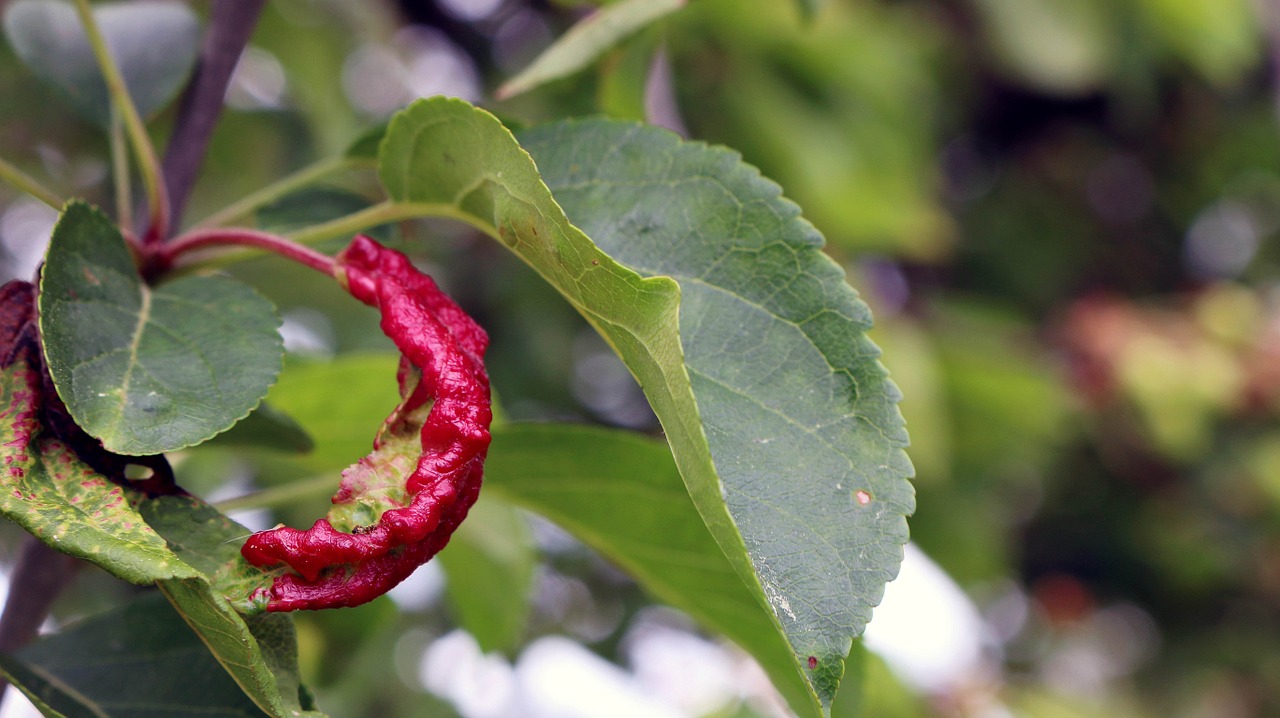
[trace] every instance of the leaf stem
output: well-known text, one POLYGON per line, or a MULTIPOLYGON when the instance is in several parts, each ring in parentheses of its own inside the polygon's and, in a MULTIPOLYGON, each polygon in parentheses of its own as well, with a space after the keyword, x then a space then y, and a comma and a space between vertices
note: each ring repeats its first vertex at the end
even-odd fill
POLYGON ((202 228, 222 226, 243 218, 260 208, 298 189, 314 183, 322 178, 344 170, 359 168, 364 162, 344 157, 333 157, 320 160, 246 196, 196 223, 194 228, 202 228))
POLYGON ((196 230, 180 236, 165 245, 159 255, 160 263, 164 266, 170 266, 181 254, 206 248, 232 246, 244 246, 267 250, 314 269, 331 277, 338 276, 334 258, 280 236, 261 231, 237 228, 219 229, 196 230))
POLYGON ((300 500, 322 497, 332 493, 334 486, 333 476, 323 475, 292 482, 279 486, 273 487, 214 503, 213 507, 222 512, 226 512, 249 509, 270 508, 293 504, 300 500))
POLYGON ((64 203, 63 199, 26 174, 0 157, 0 179, 43 202, 54 209, 61 210, 64 203))
POLYGON ((109 138, 113 181, 115 190, 116 208, 116 220, 123 234, 131 237, 133 233, 132 209, 133 205, 131 181, 127 154, 128 150, 123 125, 118 112, 112 108, 109 138))
POLYGON ((112 101, 113 111, 119 113, 129 137, 147 196, 151 216, 147 234, 148 239, 167 237, 169 225, 169 204, 166 190, 155 150, 118 67, 113 59, 87 0, 75 0, 75 6, 89 43, 93 51, 112 101))
MULTIPOLYGON (((331 221, 280 236, 244 229, 204 229, 194 230, 176 238, 159 253, 159 266, 169 269, 178 255, 199 248, 222 245, 237 245, 276 251, 276 247, 291 245, 298 249, 307 249, 303 245, 309 245, 336 238, 351 237, 367 229, 402 220, 426 218, 446 218, 460 221, 500 241, 500 236, 490 225, 479 218, 450 204, 438 203, 411 203, 387 201, 331 221), (225 241, 232 236, 247 237, 270 237, 274 240, 270 246, 252 241, 225 241)), ((204 262, 202 266, 222 266, 251 258, 253 253, 242 252, 224 254, 204 262)), ((314 257, 323 257, 328 264, 333 262, 327 256, 311 250, 307 250, 314 257)), ((320 269, 315 263, 303 262, 320 269)), ((328 268, 320 270, 332 274, 328 268)))
POLYGON ((373 227, 403 220, 434 217, 455 219, 482 231, 496 239, 500 239, 493 229, 481 219, 450 204, 438 203, 415 203, 387 201, 354 213, 286 235, 291 240, 304 244, 311 244, 334 238, 350 236, 373 227))

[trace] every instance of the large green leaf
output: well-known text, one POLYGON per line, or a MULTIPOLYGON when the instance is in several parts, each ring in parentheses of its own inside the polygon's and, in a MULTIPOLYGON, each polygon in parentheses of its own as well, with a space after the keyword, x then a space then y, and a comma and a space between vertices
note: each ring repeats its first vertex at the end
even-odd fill
POLYGON ((448 545, 436 558, 447 576, 446 597, 458 624, 473 635, 484 652, 513 651, 523 639, 529 613, 535 566, 539 558, 524 516, 508 504, 494 497, 490 491, 483 493, 451 538, 448 545))
MULTIPOLYGON (((177 93, 194 66, 199 47, 199 22, 185 3, 160 0, 136 0, 132 2, 102 3, 94 7, 94 16, 139 113, 145 116, 167 105, 177 93)), ((37 75, 60 90, 74 108, 99 125, 107 127, 111 114, 107 88, 72 3, 55 0, 18 0, 7 7, 4 17, 5 33, 17 56, 37 75)))
MULTIPOLYGON (((766 597, 798 655, 817 657, 814 680, 825 705, 829 701, 854 637, 860 634, 899 565, 907 535, 906 516, 913 512, 912 469, 903 449, 908 440, 896 404, 899 394, 878 361, 879 351, 865 334, 871 327, 871 313, 845 281, 844 271, 821 252, 822 238, 778 188, 731 151, 683 141, 668 131, 620 122, 599 120, 555 125, 526 132, 520 139, 538 162, 543 177, 568 216, 614 258, 644 275, 674 277, 680 285, 679 341, 716 473, 710 477, 684 473, 693 498, 731 560, 742 549, 735 534, 711 516, 726 505, 766 597)), ((677 456, 688 449, 671 436, 677 456)), ((655 406, 665 425, 667 406, 655 406)))
POLYGON ((221 276, 189 276, 152 288, 141 281, 121 234, 102 213, 81 201, 69 202, 55 228, 42 275, 40 301, 40 323, 48 365, 60 395, 78 424, 114 453, 148 455, 195 445, 234 425, 260 402, 279 371, 283 352, 274 306, 247 286, 221 276))
POLYGON ((668 445, 633 433, 583 426, 539 424, 512 424, 495 431, 486 469, 485 493, 495 493, 552 520, 627 571, 649 594, 686 612, 706 628, 721 633, 752 655, 764 668, 778 688, 798 710, 810 702, 805 681, 795 669, 791 648, 774 627, 772 617, 742 580, 705 527, 684 486, 668 445))
POLYGON ((500 98, 508 98, 527 91, 547 82, 568 76, 583 69, 626 37, 663 17, 684 7, 688 0, 622 0, 594 11, 575 25, 541 54, 524 70, 500 87, 495 94, 500 98))
POLYGON ((716 541, 792 645, 793 668, 807 678, 813 691, 808 705, 792 705, 810 715, 830 705, 852 642, 898 567, 913 501, 896 392, 876 360, 879 351, 863 336, 871 317, 836 266, 818 251, 823 240, 770 183, 728 151, 684 143, 670 133, 602 121, 532 132, 528 138, 582 222, 649 278, 614 260, 567 220, 526 154, 495 118, 462 102, 436 98, 417 102, 393 118, 381 149, 379 175, 404 214, 456 216, 492 234, 530 264, 602 333, 636 376, 660 419, 689 492, 716 541))
POLYGON ((150 593, 124 606, 88 619, 26 647, 12 656, 0 656, 0 670, 46 714, 75 718, 180 718, 186 716, 208 716, 212 718, 257 718, 263 714, 210 655, 205 646, 158 594, 150 593))

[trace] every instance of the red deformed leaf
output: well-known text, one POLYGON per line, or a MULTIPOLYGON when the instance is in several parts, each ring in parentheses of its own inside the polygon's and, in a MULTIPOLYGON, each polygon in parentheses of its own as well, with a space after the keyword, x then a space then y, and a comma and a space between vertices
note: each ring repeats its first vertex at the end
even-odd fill
POLYGON ((295 571, 275 579, 266 598, 267 610, 282 611, 359 605, 384 593, 441 550, 478 496, 492 417, 488 378, 482 361, 488 335, 425 275, 416 270, 405 256, 361 235, 337 258, 338 276, 355 298, 382 311, 382 329, 403 353, 398 379, 403 400, 387 420, 374 443, 374 452, 344 472, 332 512, 305 531, 282 527, 252 535, 241 551, 252 565, 263 567, 284 563, 295 571), (360 517, 374 518, 371 524, 360 524, 360 517), (416 447, 408 442, 416 432, 416 447))

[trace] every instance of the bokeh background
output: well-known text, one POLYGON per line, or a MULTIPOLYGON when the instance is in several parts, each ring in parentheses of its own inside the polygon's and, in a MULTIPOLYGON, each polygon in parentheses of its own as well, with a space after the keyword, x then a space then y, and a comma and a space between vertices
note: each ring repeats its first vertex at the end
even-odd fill
MULTIPOLYGON (((589 112, 652 120, 700 140, 733 146, 799 203, 877 315, 875 338, 903 395, 919 498, 908 565, 857 654, 844 716, 1165 716, 1220 718, 1280 715, 1280 216, 1280 6, 1271 0, 828 0, 810 21, 787 1, 696 0, 576 76, 499 103, 493 91, 591 8, 589 3, 513 0, 271 1, 240 67, 187 218, 194 220, 303 165, 331 154, 417 96, 445 93, 483 104, 514 126, 589 112)), ((533 590, 527 607, 489 607, 516 623, 498 638, 457 629, 461 618, 501 586, 456 587, 431 566, 388 598, 358 609, 300 617, 305 674, 332 715, 482 718, 624 716, 751 718, 784 715, 761 675, 741 653, 647 598, 620 572, 547 522, 521 514, 498 548, 521 556, 533 590)), ((384 229, 384 238, 415 254, 491 330, 493 382, 510 419, 574 419, 657 433, 656 422, 627 371, 559 298, 501 248, 452 224, 410 223, 384 229)), ((106 140, 18 63, 8 45, 0 46, 0 153, 61 192, 112 206, 106 140)), ((281 306, 293 367, 390 349, 371 316, 302 271, 257 260, 232 267, 281 306)), ((185 481, 216 498, 306 477, 316 464, 217 448, 176 458, 185 481)), ((30 276, 55 218, 51 210, 0 185, 0 268, 6 276, 30 276)), ((357 175, 269 207, 256 220, 280 229, 346 212, 376 197, 372 176, 357 175)), ((127 590, 88 570, 58 607, 59 622, 118 601, 127 590)), ((240 515, 248 524, 309 523, 325 501, 312 495, 276 512, 240 515)), ((172 110, 152 123, 162 142, 172 110)))

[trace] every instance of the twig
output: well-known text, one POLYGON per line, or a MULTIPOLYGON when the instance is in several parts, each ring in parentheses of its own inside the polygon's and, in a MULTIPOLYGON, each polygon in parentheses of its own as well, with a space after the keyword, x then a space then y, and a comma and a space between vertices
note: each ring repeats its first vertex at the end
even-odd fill
POLYGON ((225 95, 234 70, 255 26, 266 0, 214 0, 211 7, 209 25, 204 38, 196 70, 181 100, 163 163, 171 209, 172 225, 177 227, 206 154, 209 142, 223 107, 225 95))
MULTIPOLYGON (((29 535, 24 539, 17 561, 9 578, 10 589, 0 619, 0 652, 9 653, 23 647, 35 638, 41 625, 48 616, 56 599, 73 578, 80 564, 72 557, 55 551, 29 535)), ((0 701, 8 684, 0 678, 0 701)))
POLYGON ((41 201, 55 209, 60 210, 64 202, 60 197, 20 170, 15 166, 0 158, 0 181, 4 181, 41 201))

